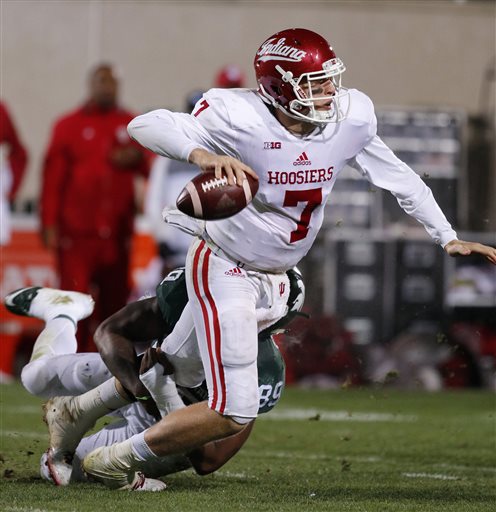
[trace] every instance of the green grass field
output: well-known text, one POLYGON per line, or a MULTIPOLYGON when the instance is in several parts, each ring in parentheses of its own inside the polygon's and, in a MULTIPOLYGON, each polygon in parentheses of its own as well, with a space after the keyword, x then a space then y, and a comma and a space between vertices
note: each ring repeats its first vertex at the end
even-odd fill
POLYGON ((264 419, 259 419, 250 440, 236 457, 214 475, 199 477, 190 472, 164 478, 170 488, 162 493, 137 493, 110 491, 98 484, 79 484, 65 488, 57 488, 42 481, 38 475, 39 457, 46 447, 47 435, 41 419, 41 400, 29 396, 20 385, 0 386, 1 416, 0 466, 2 471, 0 510, 7 512, 77 511, 135 512, 143 510, 181 511, 362 511, 366 512, 411 511, 495 512, 496 508, 496 470, 495 395, 487 392, 447 392, 436 394, 391 391, 382 389, 323 391, 286 390, 280 405, 264 419))

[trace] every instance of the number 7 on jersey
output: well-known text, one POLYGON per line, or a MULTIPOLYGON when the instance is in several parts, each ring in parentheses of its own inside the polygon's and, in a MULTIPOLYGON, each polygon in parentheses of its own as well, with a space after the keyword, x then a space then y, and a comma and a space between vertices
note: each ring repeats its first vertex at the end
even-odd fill
POLYGON ((293 207, 298 205, 298 203, 307 203, 303 209, 300 218, 297 223, 297 229, 290 233, 290 243, 293 243, 303 239, 308 235, 308 228, 312 214, 316 207, 322 203, 322 188, 315 188, 317 189, 297 190, 287 190, 285 194, 283 206, 293 207))

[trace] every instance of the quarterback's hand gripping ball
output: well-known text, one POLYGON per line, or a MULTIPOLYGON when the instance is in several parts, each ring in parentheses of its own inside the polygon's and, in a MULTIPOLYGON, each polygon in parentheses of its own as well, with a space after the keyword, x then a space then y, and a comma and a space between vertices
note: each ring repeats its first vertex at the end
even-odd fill
POLYGON ((205 220, 218 220, 227 218, 232 216, 244 209, 252 200, 258 191, 258 181, 248 175, 241 185, 229 185, 226 177, 216 178, 213 172, 206 172, 198 175, 188 182, 177 198, 176 205, 179 210, 192 217, 205 220))

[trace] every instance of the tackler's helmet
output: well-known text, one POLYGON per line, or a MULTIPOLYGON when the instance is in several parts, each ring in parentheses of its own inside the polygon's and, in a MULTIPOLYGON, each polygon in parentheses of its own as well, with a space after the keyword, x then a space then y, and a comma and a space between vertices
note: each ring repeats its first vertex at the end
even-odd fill
POLYGON ((284 332, 286 327, 297 315, 306 316, 309 316, 301 312, 305 299, 305 287, 301 273, 297 267, 293 267, 286 272, 289 280, 289 294, 287 304, 287 310, 286 315, 260 333, 259 336, 270 335, 284 332))
POLYGON ((349 101, 343 97, 348 96, 348 91, 341 86, 341 76, 346 68, 325 39, 317 33, 305 29, 295 28, 281 31, 268 38, 257 51, 254 62, 259 92, 264 101, 276 108, 281 109, 291 117, 316 124, 338 122, 345 119, 349 101), (320 84, 328 80, 332 80, 335 90, 331 95, 319 94, 313 97, 311 85, 320 84), (329 110, 316 109, 314 102, 331 101, 329 110))

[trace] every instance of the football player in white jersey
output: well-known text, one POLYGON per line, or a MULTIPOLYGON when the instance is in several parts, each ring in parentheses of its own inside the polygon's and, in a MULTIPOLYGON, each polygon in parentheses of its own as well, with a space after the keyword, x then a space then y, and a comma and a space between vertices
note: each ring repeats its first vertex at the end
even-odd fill
MULTIPOLYGON (((284 271, 298 263, 312 246, 323 220, 324 206, 341 171, 348 163, 375 185, 390 190, 406 213, 421 222, 431 237, 451 255, 481 254, 496 264, 496 249, 476 243, 460 241, 434 199, 430 190, 415 172, 397 158, 376 134, 376 118, 371 100, 359 90, 343 88, 340 79, 346 67, 324 38, 308 29, 288 29, 272 35, 257 50, 254 63, 259 89, 213 89, 204 94, 191 115, 156 110, 135 118, 128 126, 130 136, 157 154, 197 165, 204 172, 214 172, 217 179, 225 175, 230 183, 241 184, 247 174, 259 179, 259 190, 252 203, 239 213, 228 219, 206 223, 189 249, 186 268, 188 291, 208 386, 209 401, 176 411, 149 429, 140 437, 131 437, 131 447, 120 445, 90 453, 83 462, 86 471, 105 481, 104 474, 129 473, 141 457, 150 458, 184 451, 201 444, 237 433, 257 415, 257 333, 256 308, 262 294, 276 296, 285 286, 284 271)), ((179 224, 177 212, 166 212, 165 217, 179 224)))

